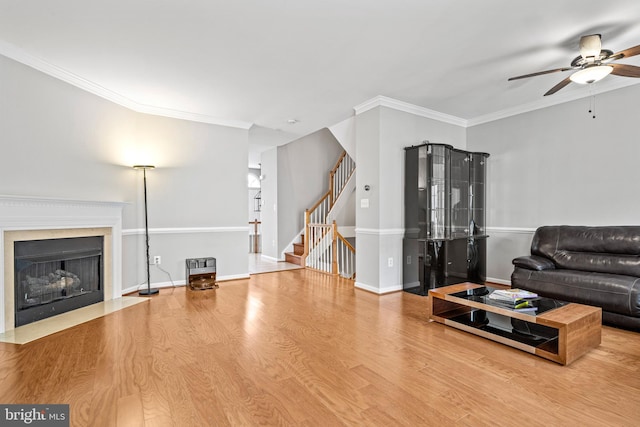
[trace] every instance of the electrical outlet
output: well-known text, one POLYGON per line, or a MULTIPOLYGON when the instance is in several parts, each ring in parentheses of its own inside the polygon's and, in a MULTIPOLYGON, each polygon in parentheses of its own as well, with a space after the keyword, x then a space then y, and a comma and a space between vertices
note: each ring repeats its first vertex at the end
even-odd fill
POLYGON ((153 264, 159 265, 160 263, 161 265, 161 256, 157 255, 158 256, 154 256, 153 260, 153 264))
POLYGON ((388 267, 393 267, 393 258, 391 257, 389 258, 388 259, 388 267))
POLYGON ((406 257, 406 262, 409 266, 411 263, 411 257, 410 255, 406 257))

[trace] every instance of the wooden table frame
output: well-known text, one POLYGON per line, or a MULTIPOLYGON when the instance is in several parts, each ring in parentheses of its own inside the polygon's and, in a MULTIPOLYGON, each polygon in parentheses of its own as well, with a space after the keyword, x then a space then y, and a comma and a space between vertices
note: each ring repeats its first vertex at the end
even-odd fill
POLYGON ((568 365, 590 350, 600 345, 601 341, 601 326, 602 312, 601 308, 572 303, 534 316, 450 295, 463 291, 483 287, 483 285, 466 282, 439 288, 431 289, 428 296, 429 319, 450 326, 536 355, 564 365, 568 365), (525 344, 451 319, 455 316, 473 311, 475 309, 483 310, 511 318, 516 318, 530 323, 542 325, 558 330, 557 346, 533 346, 525 344))

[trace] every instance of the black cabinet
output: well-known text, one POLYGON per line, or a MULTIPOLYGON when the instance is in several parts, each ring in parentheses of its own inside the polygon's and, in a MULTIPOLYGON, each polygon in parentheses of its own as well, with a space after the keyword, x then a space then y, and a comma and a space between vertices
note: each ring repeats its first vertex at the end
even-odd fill
POLYGON ((426 296, 428 289, 468 281, 483 283, 486 277, 486 245, 485 222, 485 188, 486 164, 489 154, 458 150, 449 145, 425 143, 419 146, 405 148, 405 235, 403 245, 403 289, 426 296))

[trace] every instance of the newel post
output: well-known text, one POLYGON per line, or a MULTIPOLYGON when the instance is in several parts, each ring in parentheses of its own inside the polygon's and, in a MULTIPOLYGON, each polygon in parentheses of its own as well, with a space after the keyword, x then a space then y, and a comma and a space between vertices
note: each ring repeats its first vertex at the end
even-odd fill
POLYGON ((332 251, 333 255, 332 260, 332 274, 337 275, 338 273, 338 254, 337 250, 338 236, 336 221, 334 220, 332 224, 332 251))
POLYGON ((310 218, 310 213, 309 209, 305 209, 305 220, 304 225, 305 223, 304 232, 304 257, 306 260, 306 257, 309 253, 309 244, 310 232, 309 228, 310 218))

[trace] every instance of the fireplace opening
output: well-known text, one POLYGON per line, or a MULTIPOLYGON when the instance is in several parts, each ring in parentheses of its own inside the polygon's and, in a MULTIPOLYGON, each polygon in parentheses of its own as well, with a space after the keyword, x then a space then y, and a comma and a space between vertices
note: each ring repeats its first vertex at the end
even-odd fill
POLYGON ((15 327, 20 326, 105 300, 104 299, 103 278, 103 236, 82 237, 21 241, 14 242, 15 286, 15 327))

